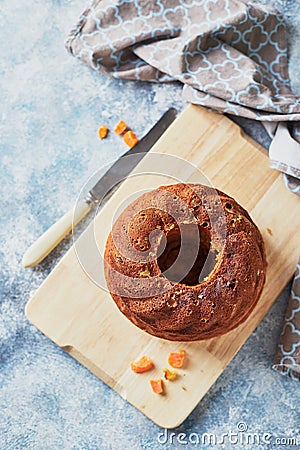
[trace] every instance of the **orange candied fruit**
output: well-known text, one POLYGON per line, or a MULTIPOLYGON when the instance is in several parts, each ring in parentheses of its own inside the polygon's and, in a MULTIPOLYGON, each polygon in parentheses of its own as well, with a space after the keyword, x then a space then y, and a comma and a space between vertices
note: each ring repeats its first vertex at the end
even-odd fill
POLYGON ((115 133, 119 135, 123 134, 126 130, 128 128, 126 123, 122 120, 120 120, 117 124, 114 130, 115 133))
POLYGON ((169 381, 173 381, 175 380, 177 376, 177 372, 175 371, 171 371, 167 368, 163 369, 164 374, 164 378, 169 381))
POLYGON ((136 373, 142 373, 147 371, 151 369, 154 365, 153 361, 147 356, 142 356, 139 361, 135 362, 131 362, 131 370, 136 373))
POLYGON ((131 148, 135 146, 139 141, 139 140, 133 131, 129 130, 123 136, 124 142, 131 148))
POLYGON ((164 392, 164 388, 163 381, 162 379, 159 379, 155 380, 150 380, 150 384, 153 392, 157 394, 163 394, 164 392))
POLYGON ((177 352, 173 352, 169 354, 168 361, 169 365, 175 368, 180 368, 183 366, 185 357, 185 352, 184 350, 180 350, 177 352))
POLYGON ((102 125, 98 130, 98 135, 101 140, 107 137, 109 130, 107 126, 106 125, 102 125))

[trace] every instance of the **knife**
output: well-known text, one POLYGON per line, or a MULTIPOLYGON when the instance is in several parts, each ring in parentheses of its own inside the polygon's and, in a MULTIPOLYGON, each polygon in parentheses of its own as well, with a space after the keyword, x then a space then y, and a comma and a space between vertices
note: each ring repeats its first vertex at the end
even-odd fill
POLYGON ((142 159, 145 155, 152 147, 174 120, 177 112, 175 108, 169 108, 163 115, 155 125, 150 130, 135 146, 131 148, 118 159, 112 165, 96 183, 88 193, 87 197, 78 201, 75 208, 73 208, 62 217, 45 232, 28 248, 23 257, 22 262, 23 267, 27 268, 35 266, 45 258, 63 239, 71 230, 73 226, 79 223, 90 210, 93 204, 98 203, 102 204, 108 199, 111 194, 142 159), (123 158, 134 154, 135 158, 123 158))

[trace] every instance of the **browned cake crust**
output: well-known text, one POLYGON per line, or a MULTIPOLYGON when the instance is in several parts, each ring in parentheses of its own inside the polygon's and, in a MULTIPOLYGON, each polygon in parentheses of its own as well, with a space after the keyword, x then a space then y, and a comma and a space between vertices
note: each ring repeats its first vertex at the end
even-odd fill
POLYGON ((142 330, 161 338, 177 341, 190 341, 207 339, 224 334, 241 324, 249 315, 257 303, 265 281, 266 261, 264 245, 261 234, 245 209, 240 206, 233 198, 218 190, 198 184, 176 184, 168 186, 163 186, 151 192, 144 194, 127 207, 117 220, 107 240, 105 254, 105 274, 108 288, 113 299, 122 313, 142 330))

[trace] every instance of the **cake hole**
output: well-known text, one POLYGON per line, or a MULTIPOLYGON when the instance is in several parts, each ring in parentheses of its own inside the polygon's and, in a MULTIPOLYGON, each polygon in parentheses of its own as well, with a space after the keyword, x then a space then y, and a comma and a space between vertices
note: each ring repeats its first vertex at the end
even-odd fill
POLYGON ((208 230, 200 226, 193 224, 188 224, 171 230, 166 234, 166 238, 163 243, 166 247, 162 248, 161 245, 158 250, 158 264, 161 271, 168 280, 191 286, 197 285, 207 278, 217 263, 217 252, 211 249, 211 242, 208 230))
POLYGON ((208 222, 204 221, 206 222, 203 222, 201 226, 205 228, 209 226, 208 222))
POLYGON ((236 279, 233 279, 227 283, 227 285, 229 288, 233 290, 235 288, 236 284, 236 279))
POLYGON ((167 306, 171 308, 175 308, 178 304, 178 303, 176 299, 177 298, 172 297, 170 298, 169 298, 167 302, 167 306))
POLYGON ((227 202, 225 203, 225 207, 227 210, 231 210, 232 208, 232 207, 231 203, 227 202))

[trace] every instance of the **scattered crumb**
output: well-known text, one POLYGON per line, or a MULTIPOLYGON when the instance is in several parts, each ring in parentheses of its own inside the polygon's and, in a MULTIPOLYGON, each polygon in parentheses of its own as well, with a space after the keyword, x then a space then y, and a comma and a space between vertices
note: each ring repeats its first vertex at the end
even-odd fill
POLYGON ((272 230, 269 228, 266 229, 269 235, 272 236, 273 236, 272 230))
POLYGON ((187 388, 184 386, 180 387, 183 389, 181 390, 187 391, 187 388))

